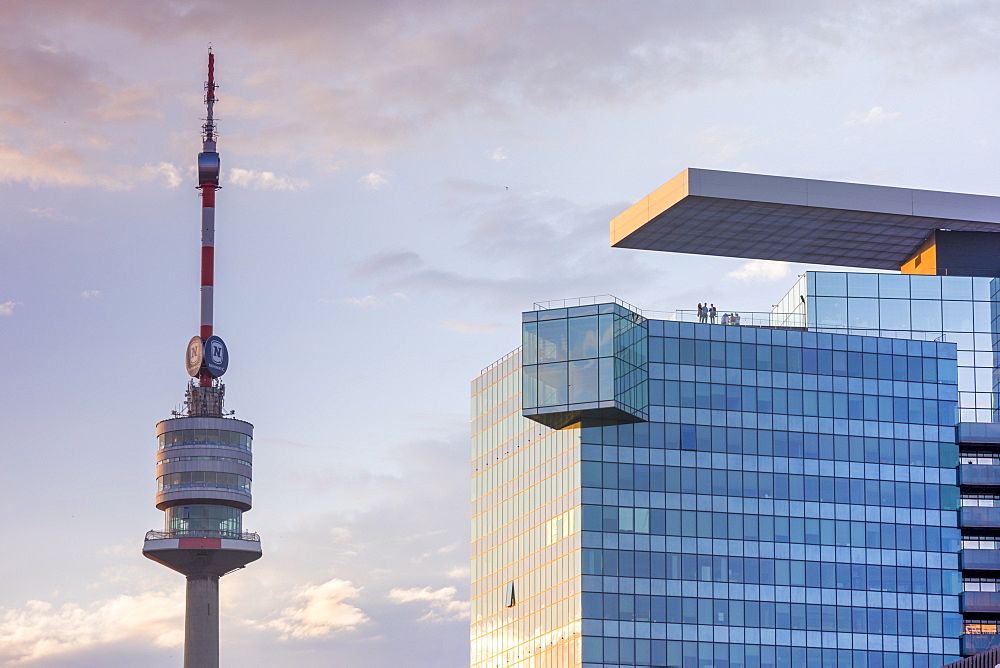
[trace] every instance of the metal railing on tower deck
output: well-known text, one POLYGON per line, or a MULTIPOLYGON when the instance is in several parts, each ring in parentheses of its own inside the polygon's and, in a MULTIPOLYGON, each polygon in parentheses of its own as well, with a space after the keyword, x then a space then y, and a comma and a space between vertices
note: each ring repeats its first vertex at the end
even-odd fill
POLYGON ((207 531, 188 530, 168 531, 163 531, 151 530, 146 533, 145 540, 156 540, 186 538, 221 538, 260 542, 259 534, 252 532, 207 531))

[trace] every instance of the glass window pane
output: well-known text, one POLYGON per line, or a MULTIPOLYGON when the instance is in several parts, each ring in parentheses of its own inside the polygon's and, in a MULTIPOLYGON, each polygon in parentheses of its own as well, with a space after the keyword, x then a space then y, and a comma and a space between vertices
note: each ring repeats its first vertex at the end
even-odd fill
POLYGON ((869 298, 848 298, 849 326, 855 328, 878 329, 879 325, 878 300, 869 298))
POLYGON ((910 313, 910 304, 908 300, 898 299, 882 299, 879 301, 880 307, 880 327, 884 330, 909 330, 911 326, 910 313))
POLYGON ((614 354, 614 329, 614 316, 610 314, 604 314, 599 316, 599 356, 610 356, 614 354))
POLYGON ((943 311, 943 327, 945 331, 973 332, 973 310, 971 301, 942 301, 943 311))
POLYGON ((948 300, 970 300, 973 298, 971 277, 952 276, 941 277, 942 293, 942 298, 948 300))
POLYGON ((847 296, 847 289, 846 274, 839 272, 815 272, 815 279, 816 285, 814 294, 818 296, 847 296))
POLYGON ((817 297, 815 300, 815 313, 813 314, 812 319, 818 327, 844 327, 847 321, 846 306, 846 298, 840 297, 817 297))
POLYGON ((537 395, 537 366, 524 366, 522 369, 522 408, 534 408, 538 406, 537 395))
POLYGON ((535 364, 537 361, 537 322, 531 322, 522 324, 522 364, 535 364))
POLYGON ((852 297, 878 297, 878 274, 870 273, 851 273, 847 275, 848 281, 848 295, 852 297))
POLYGON ((987 301, 977 301, 973 302, 974 320, 974 331, 978 333, 991 332, 991 304, 987 301))
POLYGON ((569 318, 569 359, 579 359, 597 357, 599 345, 598 334, 598 316, 586 316, 586 317, 569 318))
POLYGON ((568 389, 567 366, 566 362, 538 365, 538 406, 554 406, 568 403, 568 389))
POLYGON ((567 319, 545 321, 538 323, 538 349, 537 354, 539 362, 551 362, 567 360, 567 319))
POLYGON ((569 362, 569 403, 593 402, 598 400, 598 367, 596 359, 569 362))
POLYGON ((614 357, 603 357, 599 359, 599 400, 615 400, 614 367, 614 357))
POLYGON ((896 298, 909 299, 910 295, 910 290, 909 275, 892 274, 879 274, 879 296, 884 299, 887 298, 896 298))
POLYGON ((911 294, 913 299, 941 299, 941 277, 937 276, 933 276, 909 275, 910 280, 911 294))
POLYGON ((941 302, 933 300, 921 300, 915 299, 911 301, 912 327, 914 331, 941 331, 941 302))
POLYGON ((992 279, 983 277, 972 277, 973 289, 973 299, 980 301, 990 301, 991 285, 992 279))

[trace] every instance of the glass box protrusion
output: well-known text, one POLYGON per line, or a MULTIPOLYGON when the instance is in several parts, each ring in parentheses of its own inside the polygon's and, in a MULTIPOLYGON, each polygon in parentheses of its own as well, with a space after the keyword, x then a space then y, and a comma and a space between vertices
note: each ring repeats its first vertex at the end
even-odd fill
POLYGON ((586 418, 597 418, 619 422, 635 422, 648 420, 648 348, 646 319, 615 302, 591 305, 541 310, 523 313, 522 386, 523 416, 554 428, 562 428, 586 418))

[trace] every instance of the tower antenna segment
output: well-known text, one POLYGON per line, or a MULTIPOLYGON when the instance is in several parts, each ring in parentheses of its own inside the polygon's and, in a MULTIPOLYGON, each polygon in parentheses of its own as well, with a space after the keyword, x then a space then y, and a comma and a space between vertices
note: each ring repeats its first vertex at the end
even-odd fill
MULTIPOLYGON (((214 72, 214 54, 209 48, 208 57, 208 79, 205 85, 206 94, 205 99, 207 114, 203 128, 203 149, 198 158, 198 169, 199 187, 202 195, 202 245, 201 268, 201 305, 200 336, 203 342, 213 336, 215 216, 216 191, 219 189, 220 161, 216 146, 216 128, 214 116, 215 92, 216 88, 214 72)), ((213 375, 204 369, 199 375, 199 387, 211 387, 213 375)))

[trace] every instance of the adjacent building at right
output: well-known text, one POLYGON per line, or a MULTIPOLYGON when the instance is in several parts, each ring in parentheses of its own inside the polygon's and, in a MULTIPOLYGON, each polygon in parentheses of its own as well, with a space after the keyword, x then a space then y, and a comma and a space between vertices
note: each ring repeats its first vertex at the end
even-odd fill
POLYGON ((805 272, 767 313, 751 313, 729 302, 710 310, 645 311, 612 296, 540 303, 522 314, 522 346, 484 370, 472 386, 472 665, 476 667, 653 666, 713 667, 866 666, 934 668, 1000 645, 1000 312, 1000 198, 715 171, 688 169, 612 221, 612 246, 670 252, 831 265, 839 270, 805 272))

